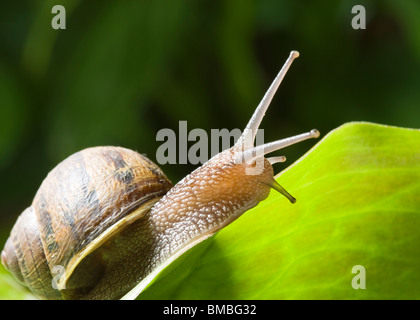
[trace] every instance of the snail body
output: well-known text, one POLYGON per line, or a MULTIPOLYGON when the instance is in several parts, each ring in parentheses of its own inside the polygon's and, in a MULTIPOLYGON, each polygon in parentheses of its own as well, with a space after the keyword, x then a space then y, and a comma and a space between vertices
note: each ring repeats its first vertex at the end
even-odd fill
POLYGON ((317 130, 255 147, 254 142, 256 132, 275 92, 297 53, 293 51, 254 113, 243 134, 233 147, 218 154, 188 175, 174 186, 156 164, 138 153, 121 147, 96 147, 85 149, 67 158, 51 171, 41 185, 31 206, 22 213, 12 230, 1 256, 3 265, 21 282, 39 297, 47 299, 102 299, 135 298, 154 276, 168 264, 188 249, 217 232, 266 198, 272 188, 286 196, 292 203, 296 200, 274 180, 272 163, 285 161, 284 157, 264 158, 265 154, 306 139, 320 136, 317 130), (53 287, 55 266, 61 266, 65 271, 53 287), (258 163, 260 168, 259 172, 253 172, 258 163))

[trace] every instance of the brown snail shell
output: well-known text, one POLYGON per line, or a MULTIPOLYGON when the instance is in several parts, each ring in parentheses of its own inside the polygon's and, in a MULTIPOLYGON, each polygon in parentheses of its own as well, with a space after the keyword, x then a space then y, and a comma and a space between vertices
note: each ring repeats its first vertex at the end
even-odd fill
POLYGON ((119 147, 95 147, 83 150, 70 156, 51 171, 43 182, 36 195, 31 206, 24 211, 13 228, 2 255, 2 262, 17 279, 24 284, 39 297, 48 299, 81 298, 94 287, 99 278, 107 271, 107 255, 98 251, 104 244, 109 245, 126 226, 145 215, 156 202, 173 186, 158 166, 145 157, 131 150, 119 147), (65 276, 57 283, 61 290, 55 290, 51 284, 54 276, 52 271, 55 266, 62 266, 65 270, 65 276))

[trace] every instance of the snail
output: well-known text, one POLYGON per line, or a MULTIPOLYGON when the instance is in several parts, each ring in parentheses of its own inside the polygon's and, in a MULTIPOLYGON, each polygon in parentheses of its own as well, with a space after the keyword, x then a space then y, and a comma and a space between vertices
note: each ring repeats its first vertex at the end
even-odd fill
POLYGON ((242 135, 232 147, 219 153, 184 178, 174 186, 157 165, 139 153, 125 148, 108 146, 87 148, 70 156, 55 167, 43 181, 30 207, 23 211, 17 220, 1 254, 1 261, 17 280, 26 286, 40 299, 134 299, 157 273, 187 250, 222 229, 268 196, 271 189, 277 190, 292 202, 296 201, 273 177, 272 164, 285 161, 285 157, 264 158, 264 155, 301 141, 319 136, 319 132, 315 129, 303 134, 261 145, 254 146, 256 132, 275 93, 292 62, 300 54, 293 50, 253 114, 242 135), (60 268, 63 272, 54 277, 60 268), (252 172, 259 165, 261 170, 252 172))

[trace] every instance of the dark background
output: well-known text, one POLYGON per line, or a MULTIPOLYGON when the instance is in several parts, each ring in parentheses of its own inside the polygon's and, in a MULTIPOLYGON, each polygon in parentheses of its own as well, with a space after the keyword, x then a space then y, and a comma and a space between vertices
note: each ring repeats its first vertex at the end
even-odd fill
MULTIPOLYGON (((243 128, 271 82, 292 50, 298 50, 301 55, 291 67, 262 124, 266 142, 318 128, 322 135, 348 121, 365 121, 414 128, 420 128, 420 2, 416 0, 340 1, 302 1, 274 0, 252 1, 191 1, 183 0, 161 1, 4 1, 0 6, 0 241, 1 248, 19 213, 29 205, 43 179, 56 164, 74 152, 87 147, 101 145, 118 145, 134 149, 156 161, 156 151, 161 142, 156 141, 156 133, 164 127, 178 131, 178 121, 187 120, 189 129, 202 128, 209 132, 213 128, 243 128), (352 7, 357 4, 365 5, 367 15, 367 30, 355 30, 351 28, 352 7), (67 30, 53 30, 51 9, 56 4, 64 5, 67 11, 67 30)), ((175 183, 195 168, 191 165, 163 165, 163 169, 175 183)), ((288 156, 288 166, 313 145, 315 141, 307 141, 278 153, 288 156)), ((287 165, 276 165, 275 171, 281 171, 287 165)))

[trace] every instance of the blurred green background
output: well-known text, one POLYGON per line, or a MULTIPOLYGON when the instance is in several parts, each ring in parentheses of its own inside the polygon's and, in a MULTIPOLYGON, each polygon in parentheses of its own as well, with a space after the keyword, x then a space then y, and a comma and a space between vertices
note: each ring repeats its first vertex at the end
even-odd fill
MULTIPOLYGON (((134 149, 156 161, 156 151, 161 142, 156 141, 156 133, 164 127, 178 131, 178 121, 187 120, 189 129, 202 128, 209 132, 211 128, 243 129, 257 104, 292 50, 298 50, 301 55, 289 71, 262 125, 265 130, 265 142, 317 128, 324 134, 346 122, 361 120, 406 127, 420 128, 420 4, 419 0, 337 1, 238 0, 218 1, 157 0, 131 1, 23 1, 2 3, 0 13, 0 241, 1 248, 19 213, 29 205, 44 177, 57 163, 78 150, 96 145, 118 145, 134 149), (367 30, 355 30, 351 28, 352 6, 363 3, 367 14, 367 30), (64 5, 67 11, 67 30, 53 30, 51 9, 56 4, 64 5)), ((175 183, 195 168, 190 165, 163 165, 163 169, 175 183)), ((312 140, 284 150, 289 165, 313 145, 312 140)), ((276 165, 277 172, 286 166, 276 165)))

